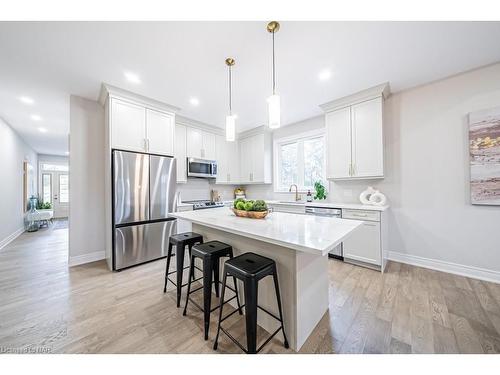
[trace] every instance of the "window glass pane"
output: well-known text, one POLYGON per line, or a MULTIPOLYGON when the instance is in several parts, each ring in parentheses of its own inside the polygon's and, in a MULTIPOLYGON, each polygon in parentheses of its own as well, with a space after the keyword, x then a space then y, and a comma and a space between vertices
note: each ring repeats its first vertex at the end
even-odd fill
POLYGON ((281 161, 279 181, 279 185, 282 187, 287 187, 291 185, 297 183, 297 167, 298 147, 298 143, 291 143, 287 144, 281 145, 281 161))
POLYGON ((324 147, 324 137, 318 137, 316 138, 308 139, 304 140, 304 187, 313 187, 315 182, 319 180, 323 180, 323 174, 325 162, 324 157, 325 152, 324 147))
POLYGON ((51 183, 51 175, 49 174, 42 174, 42 201, 45 203, 51 203, 52 191, 51 193, 52 188, 51 183))
POLYGON ((59 175, 59 199, 60 203, 68 203, 69 201, 69 192, 68 179, 68 175, 59 175))
POLYGON ((43 169, 41 170, 52 171, 60 171, 65 172, 69 170, 68 165, 60 164, 54 164, 46 163, 42 163, 41 168, 43 169))

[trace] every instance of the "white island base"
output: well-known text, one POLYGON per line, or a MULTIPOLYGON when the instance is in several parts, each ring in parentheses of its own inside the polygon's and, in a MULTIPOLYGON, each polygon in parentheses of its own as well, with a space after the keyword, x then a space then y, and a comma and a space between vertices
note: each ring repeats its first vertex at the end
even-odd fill
MULTIPOLYGON (((205 241, 216 240, 230 244, 233 248, 234 257, 246 252, 252 252, 276 260, 282 303, 285 329, 291 349, 298 351, 307 339, 327 310, 328 306, 328 256, 320 254, 313 254, 300 251, 293 251, 289 248, 262 241, 193 223, 193 231, 203 235, 205 241)), ((271 277, 267 277, 259 281, 258 290, 258 304, 279 316, 278 312, 274 285, 271 277)), ((258 309, 258 325, 270 333, 275 331, 279 326, 279 322, 262 311, 258 309)), ((238 286, 240 298, 243 304, 243 286, 240 282, 238 286)), ((283 341, 281 332, 275 337, 283 341)), ((266 338, 258 337, 259 343, 266 338)), ((221 266, 221 281, 223 275, 221 266)), ((234 299, 231 303, 236 306, 234 299)), ((246 347, 246 342, 241 343, 246 347)))

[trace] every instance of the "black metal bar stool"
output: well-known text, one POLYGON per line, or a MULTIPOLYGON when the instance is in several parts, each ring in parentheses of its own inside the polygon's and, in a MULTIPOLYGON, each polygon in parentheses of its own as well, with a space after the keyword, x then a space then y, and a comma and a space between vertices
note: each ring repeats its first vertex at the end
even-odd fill
MULTIPOLYGON (((187 296, 183 314, 185 317, 189 300, 204 313, 204 339, 208 340, 208 335, 210 319, 210 313, 219 308, 219 306, 211 309, 212 283, 215 287, 216 296, 219 297, 219 265, 221 257, 226 257, 233 258, 233 251, 231 246, 219 241, 210 241, 203 244, 196 245, 192 248, 190 268, 187 296), (195 258, 201 258, 203 265, 203 285, 192 291, 191 290, 191 285, 194 274, 195 262, 195 258), (190 295, 203 288, 203 307, 200 306, 190 298, 190 295)), ((236 297, 238 309, 240 316, 242 313, 237 290, 236 278, 233 278, 234 282, 234 288, 227 287, 236 294, 223 303, 228 303, 236 297)))
POLYGON ((188 284, 182 284, 183 275, 183 271, 190 267, 184 267, 185 247, 188 246, 189 255, 191 259, 192 247, 198 243, 203 243, 203 236, 197 233, 191 232, 186 232, 170 236, 167 257, 167 261, 165 275, 164 293, 166 292, 168 280, 177 287, 177 307, 180 307, 181 291, 183 286, 188 284), (169 272, 170 262, 172 256, 176 256, 176 270, 169 272), (176 272, 176 282, 170 279, 169 275, 176 272), (176 253, 172 254, 172 247, 176 245, 176 253))
POLYGON ((282 309, 276 264, 274 260, 254 253, 248 252, 233 258, 229 260, 225 263, 219 314, 218 328, 213 348, 217 350, 220 331, 224 332, 236 345, 246 353, 254 354, 259 352, 281 329, 284 339, 284 347, 289 349, 289 346, 285 332, 283 322, 282 309), (245 301, 244 305, 246 318, 246 327, 247 349, 242 346, 231 334, 221 327, 222 322, 235 313, 233 312, 222 318, 227 275, 232 276, 243 281, 245 301), (258 298, 258 281, 269 275, 273 276, 279 314, 279 317, 270 312, 257 304, 258 298), (268 337, 262 345, 257 349, 257 339, 256 335, 257 331, 257 307, 280 322, 280 327, 268 337))

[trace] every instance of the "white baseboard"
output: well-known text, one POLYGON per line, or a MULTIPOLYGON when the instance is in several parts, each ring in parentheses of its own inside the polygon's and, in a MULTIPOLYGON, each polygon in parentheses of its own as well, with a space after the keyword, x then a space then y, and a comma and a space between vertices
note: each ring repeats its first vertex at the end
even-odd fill
POLYGON ((388 255, 389 260, 435 270, 468 277, 496 283, 500 283, 500 272, 482 268, 470 266, 439 260, 427 258, 390 251, 388 255))
POLYGON ((68 263, 70 267, 71 267, 84 264, 93 262, 105 259, 105 252, 103 251, 96 251, 98 252, 94 252, 86 254, 70 257, 68 263))
POLYGON ((18 236, 24 232, 24 228, 20 228, 2 240, 0 242, 0 250, 6 246, 11 242, 17 238, 18 236))

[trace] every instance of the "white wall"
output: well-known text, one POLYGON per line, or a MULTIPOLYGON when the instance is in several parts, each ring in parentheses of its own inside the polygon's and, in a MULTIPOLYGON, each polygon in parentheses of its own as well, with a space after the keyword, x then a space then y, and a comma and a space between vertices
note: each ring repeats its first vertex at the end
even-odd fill
POLYGON ((104 185, 104 163, 105 159, 104 150, 104 109, 98 102, 92 101, 75 96, 71 96, 70 103, 70 155, 69 159, 70 173, 69 248, 69 261, 70 265, 104 259, 105 255, 104 185))
MULTIPOLYGON (((467 114, 473 111, 500 106, 500 64, 494 65, 392 95, 386 103, 385 150, 385 180, 330 183, 328 200, 332 202, 356 202, 360 192, 370 185, 377 187, 388 196, 391 205, 389 228, 389 249, 393 258, 423 264, 429 259, 443 268, 481 276, 495 278, 500 281, 500 206, 474 206, 470 204, 467 128, 467 114), (454 263, 467 267, 457 267, 449 263, 454 263)), ((275 198, 272 187, 248 187, 248 196, 254 199, 260 197, 275 198)), ((294 125, 296 131, 302 130, 306 124, 294 125)))
POLYGON ((2 200, 0 212, 0 249, 22 232, 24 227, 23 192, 23 161, 29 161, 34 169, 35 193, 36 195, 37 167, 37 153, 6 123, 0 118, 0 159, 2 162, 2 183, 0 183, 0 196, 2 200))

